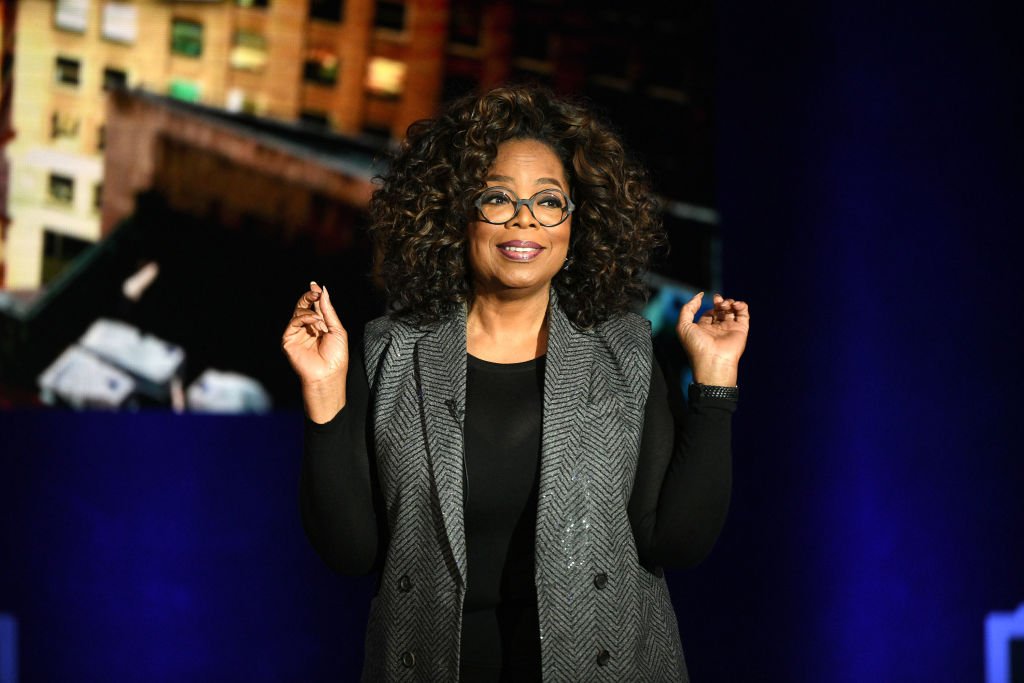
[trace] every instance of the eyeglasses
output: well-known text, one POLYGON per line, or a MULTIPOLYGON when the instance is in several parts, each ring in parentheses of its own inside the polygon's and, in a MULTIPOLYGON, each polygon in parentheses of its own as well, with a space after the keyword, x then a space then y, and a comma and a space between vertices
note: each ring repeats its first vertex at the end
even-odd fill
POLYGON ((485 188, 475 202, 481 220, 496 225, 504 224, 516 216, 523 205, 527 206, 533 216, 542 227, 554 227, 564 222, 575 209, 575 205, 561 190, 553 188, 540 191, 528 199, 519 199, 512 190, 498 186, 485 188))

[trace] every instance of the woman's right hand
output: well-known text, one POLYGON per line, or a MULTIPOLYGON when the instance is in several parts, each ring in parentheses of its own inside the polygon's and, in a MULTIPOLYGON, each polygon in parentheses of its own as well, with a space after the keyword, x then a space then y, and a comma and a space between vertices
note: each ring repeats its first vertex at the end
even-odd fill
POLYGON ((331 302, 329 292, 312 281, 309 290, 302 295, 297 303, 292 316, 282 336, 282 349, 300 380, 307 415, 315 422, 323 423, 333 418, 345 405, 345 385, 349 361, 348 336, 331 302))

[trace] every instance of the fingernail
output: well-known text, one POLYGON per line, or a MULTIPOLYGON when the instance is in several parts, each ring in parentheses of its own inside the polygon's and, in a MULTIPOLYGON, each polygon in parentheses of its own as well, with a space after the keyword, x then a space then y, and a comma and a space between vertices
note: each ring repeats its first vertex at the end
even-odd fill
POLYGON ((329 329, 324 322, 319 322, 319 327, 323 332, 328 333, 329 333, 329 329))
POLYGON ((310 287, 318 286, 316 285, 318 284, 314 281, 310 281, 310 287))
POLYGON ((325 286, 322 288, 324 296, 327 298, 329 298, 329 294, 326 286, 325 286))

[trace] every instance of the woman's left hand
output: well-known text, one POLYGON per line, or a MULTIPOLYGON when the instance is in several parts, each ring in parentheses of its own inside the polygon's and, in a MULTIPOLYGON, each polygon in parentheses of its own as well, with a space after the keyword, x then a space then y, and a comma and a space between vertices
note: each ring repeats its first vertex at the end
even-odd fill
POLYGON ((720 386, 736 386, 739 360, 745 348, 749 329, 749 307, 745 302, 727 299, 716 293, 713 298, 714 306, 694 321, 696 314, 700 308, 703 292, 696 295, 682 307, 677 327, 678 336, 689 357, 695 383, 720 386))

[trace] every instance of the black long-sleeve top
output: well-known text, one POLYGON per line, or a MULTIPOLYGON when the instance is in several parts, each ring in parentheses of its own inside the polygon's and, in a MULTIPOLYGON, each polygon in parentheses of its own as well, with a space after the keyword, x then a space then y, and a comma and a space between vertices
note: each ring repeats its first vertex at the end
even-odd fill
MULTIPOLYGON (((467 583, 463 617, 462 680, 500 680, 502 675, 518 680, 540 680, 540 667, 535 588, 533 584, 533 549, 541 433, 544 357, 520 363, 498 364, 468 356, 465 430, 467 583)), ((649 568, 694 566, 709 552, 724 522, 731 489, 731 417, 736 401, 700 397, 692 391, 686 410, 670 393, 659 365, 654 361, 640 452, 628 513, 641 563, 649 568)), ((303 521, 312 544, 331 567, 344 574, 365 574, 379 566, 386 541, 368 422, 368 385, 358 343, 352 343, 346 406, 327 424, 305 421, 305 450, 299 497, 303 521)))

